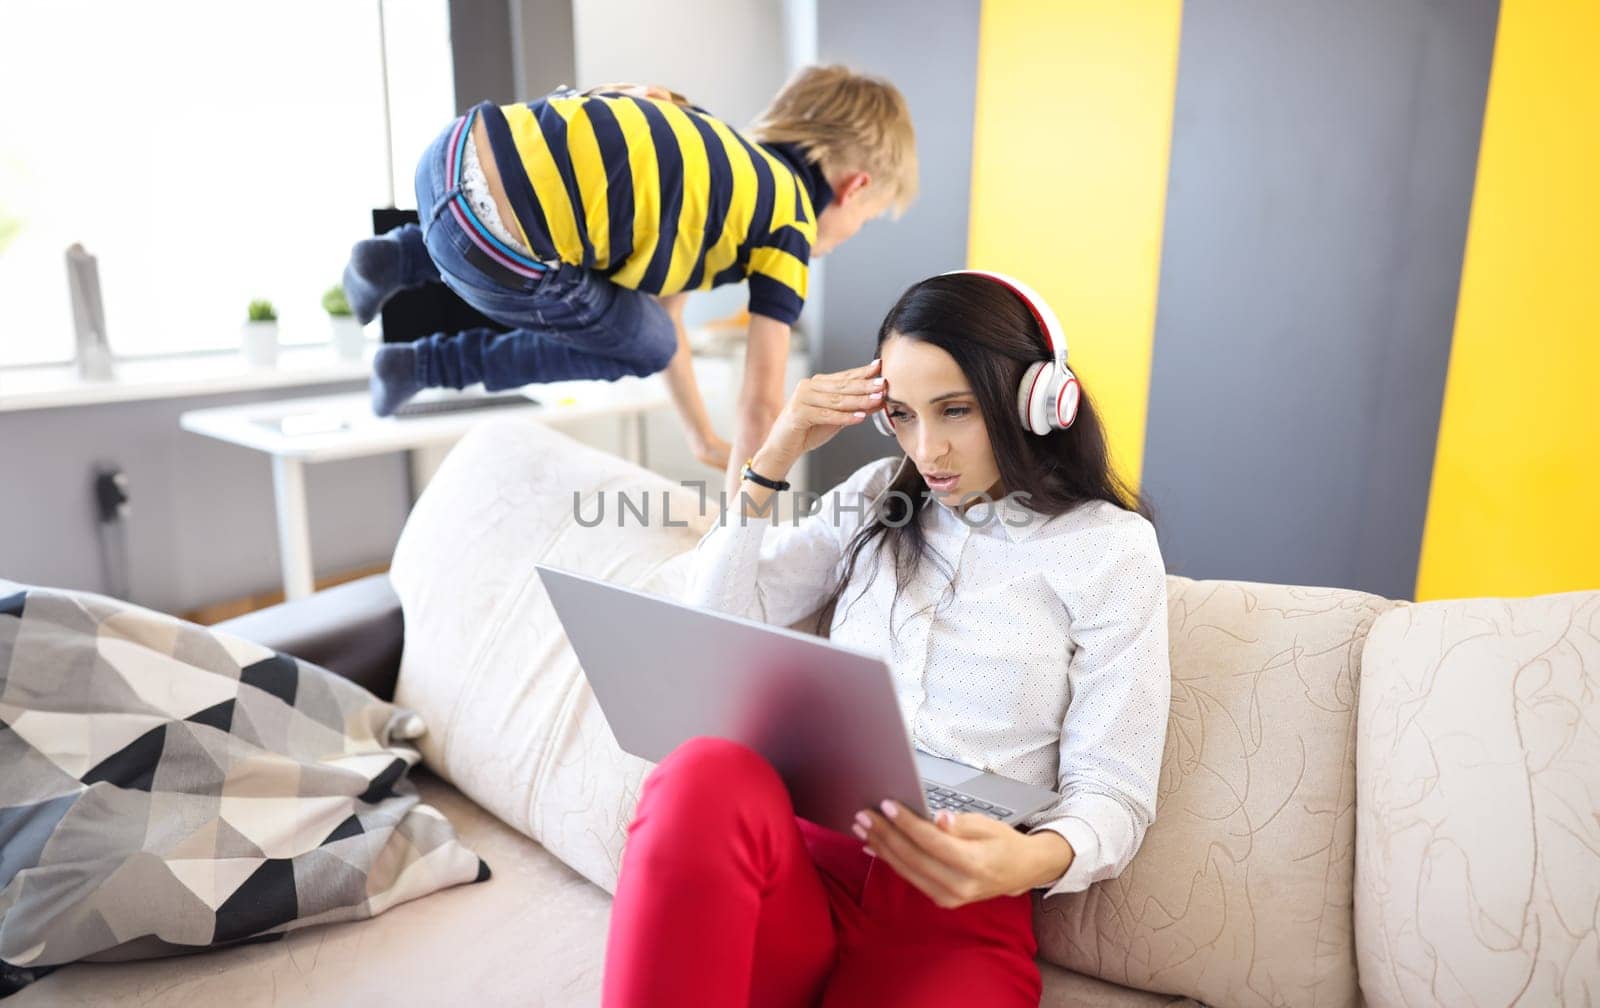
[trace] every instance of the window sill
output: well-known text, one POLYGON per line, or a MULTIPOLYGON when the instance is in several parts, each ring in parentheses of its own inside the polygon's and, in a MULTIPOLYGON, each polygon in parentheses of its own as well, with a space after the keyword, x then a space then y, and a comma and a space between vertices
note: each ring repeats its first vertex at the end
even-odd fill
POLYGON ((78 376, 74 364, 0 370, 0 413, 109 403, 202 396, 225 393, 355 381, 368 377, 374 345, 368 347, 359 361, 340 360, 330 345, 281 348, 276 367, 250 367, 236 351, 120 361, 116 365, 116 377, 109 381, 85 381, 78 376))

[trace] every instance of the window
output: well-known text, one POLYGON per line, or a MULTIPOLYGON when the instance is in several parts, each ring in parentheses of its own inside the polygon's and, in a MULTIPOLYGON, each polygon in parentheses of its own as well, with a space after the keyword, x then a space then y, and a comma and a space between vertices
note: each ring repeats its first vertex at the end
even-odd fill
POLYGON ((280 0, 270 3, 219 3, 196 0, 5 0, 0 12, 0 366, 65 361, 72 357, 72 324, 64 261, 67 245, 80 241, 99 261, 107 330, 114 353, 125 357, 237 348, 248 301, 262 296, 275 302, 284 343, 318 343, 330 338, 319 297, 339 279, 350 244, 371 233, 370 208, 389 202, 378 3, 386 25, 396 205, 414 207, 412 176, 418 154, 454 113, 447 0, 280 0))

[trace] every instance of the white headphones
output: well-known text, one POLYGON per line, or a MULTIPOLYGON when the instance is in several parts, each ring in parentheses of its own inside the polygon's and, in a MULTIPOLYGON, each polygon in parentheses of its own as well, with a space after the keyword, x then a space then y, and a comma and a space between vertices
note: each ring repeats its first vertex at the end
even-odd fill
MULTIPOLYGON (((1052 356, 1050 360, 1036 362, 1029 366, 1022 377, 1017 394, 1018 415, 1024 428, 1034 434, 1043 435, 1070 427, 1076 418, 1080 396, 1079 382, 1067 365, 1067 343, 1059 321, 1045 300, 1020 280, 1005 274, 979 270, 954 270, 941 275, 971 275, 987 277, 1003 285, 1022 300, 1036 319, 1052 356)), ((893 423, 884 409, 873 413, 874 424, 881 433, 894 437, 893 423)))

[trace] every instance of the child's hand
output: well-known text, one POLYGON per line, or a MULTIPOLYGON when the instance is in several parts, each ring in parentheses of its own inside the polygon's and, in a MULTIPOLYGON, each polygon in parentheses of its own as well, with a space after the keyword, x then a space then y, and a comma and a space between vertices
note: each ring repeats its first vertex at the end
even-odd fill
POLYGON ((881 376, 881 360, 875 360, 865 366, 836 373, 819 374, 801 381, 772 428, 768 443, 777 441, 786 454, 795 458, 824 444, 846 427, 863 422, 874 412, 884 407, 884 380, 881 376))
POLYGON ((731 445, 712 432, 691 439, 690 446, 695 458, 702 463, 719 471, 726 471, 731 453, 731 445))

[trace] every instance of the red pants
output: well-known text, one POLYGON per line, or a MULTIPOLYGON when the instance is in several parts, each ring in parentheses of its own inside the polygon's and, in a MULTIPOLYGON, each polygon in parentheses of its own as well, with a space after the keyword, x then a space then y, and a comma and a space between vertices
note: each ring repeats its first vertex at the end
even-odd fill
POLYGON ((676 749, 646 780, 630 833, 612 913, 605 968, 604 1003, 608 1006, 829 1006, 884 1005, 1037 1006, 1041 992, 1029 896, 1001 897, 951 910, 941 909, 887 866, 865 856, 858 840, 796 818, 785 788, 771 766, 752 750, 733 742, 701 737, 676 749))

